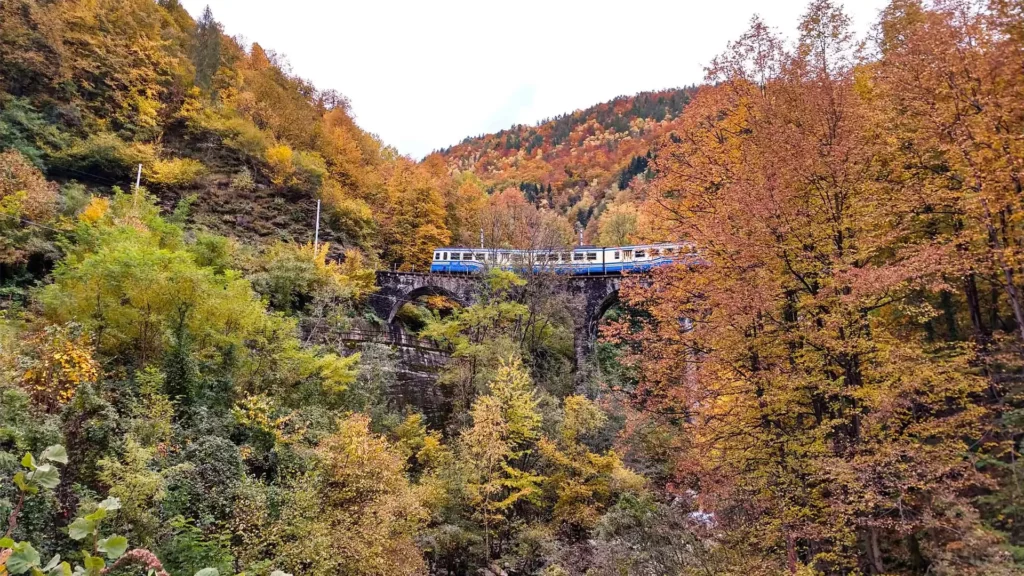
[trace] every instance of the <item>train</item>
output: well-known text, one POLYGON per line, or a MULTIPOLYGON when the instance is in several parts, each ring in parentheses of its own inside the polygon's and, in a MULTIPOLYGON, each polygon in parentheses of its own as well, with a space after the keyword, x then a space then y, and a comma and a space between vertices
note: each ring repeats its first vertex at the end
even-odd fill
POLYGON ((522 250, 492 248, 442 247, 434 249, 430 271, 434 273, 476 273, 492 267, 516 270, 549 271, 561 274, 580 275, 597 275, 641 272, 697 257, 696 247, 688 243, 659 243, 653 244, 614 247, 576 246, 571 248, 522 250))

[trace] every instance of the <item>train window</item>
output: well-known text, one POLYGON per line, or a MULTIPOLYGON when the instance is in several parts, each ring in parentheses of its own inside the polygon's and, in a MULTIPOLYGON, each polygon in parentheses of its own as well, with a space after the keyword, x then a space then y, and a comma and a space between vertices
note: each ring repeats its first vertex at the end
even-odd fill
POLYGON ((444 260, 448 260, 448 253, 444 251, 442 259, 444 260))
POLYGON ((485 256, 488 261, 492 261, 495 260, 495 256, 497 256, 493 253, 489 253, 485 256))
POLYGON ((660 252, 659 249, 655 248, 654 248, 650 250, 650 255, 651 257, 655 257, 659 256, 660 252))
POLYGON ((452 254, 451 252, 451 260, 460 260, 460 254, 458 253, 453 252, 452 254))
POLYGON ((441 253, 439 252, 435 252, 434 255, 434 260, 439 260, 441 255, 441 253))
POLYGON ((574 254, 573 252, 573 260, 578 261, 582 261, 584 258, 584 253, 579 252, 575 252, 574 254))
POLYGON ((633 255, 633 250, 629 249, 630 250, 623 250, 623 257, 628 260, 628 259, 632 259, 633 255))
POLYGON ((597 259, 597 253, 595 252, 590 252, 586 254, 586 259, 589 261, 596 261, 597 259))
POLYGON ((613 257, 615 258, 613 259, 620 259, 620 252, 618 251, 614 251, 613 257))
POLYGON ((473 255, 474 254, 466 252, 468 253, 463 253, 463 260, 473 260, 473 255))
POLYGON ((638 258, 642 258, 646 257, 646 252, 643 250, 637 250, 635 253, 635 257, 638 258))
POLYGON ((674 249, 672 248, 666 248, 664 251, 666 255, 671 255, 674 253, 674 249))
POLYGON ((513 253, 511 256, 511 261, 514 263, 519 263, 523 262, 524 258, 522 254, 518 253, 513 253))
POLYGON ((485 254, 483 253, 476 253, 475 256, 475 260, 480 261, 484 261, 485 259, 485 254))

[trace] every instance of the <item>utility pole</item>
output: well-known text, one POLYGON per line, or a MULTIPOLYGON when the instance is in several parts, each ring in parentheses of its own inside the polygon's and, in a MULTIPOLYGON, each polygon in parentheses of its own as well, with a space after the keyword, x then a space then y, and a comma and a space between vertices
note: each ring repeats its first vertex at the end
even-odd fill
POLYGON ((480 243, 481 249, 485 248, 484 235, 484 229, 480 227, 480 243))
POLYGON ((140 163, 137 170, 137 176, 133 198, 133 207, 137 209, 138 202, 138 198, 140 189, 142 166, 142 164, 140 163))
POLYGON ((315 226, 314 251, 316 253, 318 250, 318 242, 319 228, 320 214, 321 200, 318 198, 317 203, 315 226))

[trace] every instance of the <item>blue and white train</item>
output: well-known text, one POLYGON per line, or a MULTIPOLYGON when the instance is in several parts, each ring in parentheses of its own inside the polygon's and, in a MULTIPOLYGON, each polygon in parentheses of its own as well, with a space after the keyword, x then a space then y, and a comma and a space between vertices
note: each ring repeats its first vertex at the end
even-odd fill
POLYGON ((550 271, 563 274, 584 275, 616 274, 645 271, 655 267, 667 265, 680 260, 688 260, 696 257, 696 250, 691 244, 681 243, 656 244, 614 247, 576 246, 570 249, 551 249, 523 250, 457 247, 443 247, 434 249, 431 271, 437 273, 475 273, 491 267, 519 270, 550 271))

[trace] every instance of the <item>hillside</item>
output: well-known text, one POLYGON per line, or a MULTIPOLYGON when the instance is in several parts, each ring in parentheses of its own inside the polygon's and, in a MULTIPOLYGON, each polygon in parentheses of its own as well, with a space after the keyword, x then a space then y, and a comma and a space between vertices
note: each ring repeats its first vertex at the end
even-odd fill
MULTIPOLYGON (((626 96, 540 122, 533 126, 518 125, 496 133, 467 138, 459 144, 440 151, 449 169, 458 173, 474 173, 489 191, 517 187, 531 203, 567 216, 571 224, 585 227, 588 239, 600 242, 598 220, 611 205, 627 206, 630 201, 626 197, 616 199, 616 191, 627 189, 636 176, 645 177, 656 145, 665 135, 678 128, 683 110, 697 91, 696 87, 647 92, 626 96)), ((610 243, 627 240, 606 233, 603 240, 610 243)))
POLYGON ((229 235, 258 249, 275 241, 311 241, 316 199, 324 200, 323 239, 333 242, 331 255, 338 258, 345 249, 357 249, 368 261, 407 267, 424 262, 432 248, 456 235, 458 203, 450 201, 451 180, 446 174, 401 156, 354 123, 345 97, 333 90, 321 90, 290 73, 286 59, 272 51, 225 35, 209 11, 196 21, 174 0, 105 0, 100 3, 17 0, 0 4, 0 148, 16 148, 49 178, 61 184, 82 187, 79 196, 109 197, 115 186, 125 191, 134 185, 137 166, 142 164, 141 183, 168 210, 186 199, 188 221, 211 232, 229 235))

